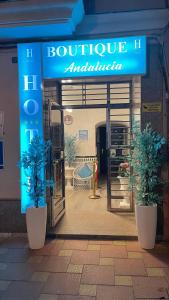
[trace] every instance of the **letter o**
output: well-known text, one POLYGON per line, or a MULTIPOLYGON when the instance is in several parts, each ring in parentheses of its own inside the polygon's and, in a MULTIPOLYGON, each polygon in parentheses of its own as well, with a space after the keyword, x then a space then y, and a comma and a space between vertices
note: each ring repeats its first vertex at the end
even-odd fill
POLYGON ((29 99, 25 101, 24 106, 24 110, 27 115, 34 115, 38 112, 39 108, 39 106, 36 100, 32 99, 29 99), (34 107, 31 113, 29 110, 29 104, 32 103, 34 107))
POLYGON ((59 46, 58 48, 57 46, 56 53, 57 55, 61 57, 65 56, 67 53, 67 48, 64 46, 59 46), (61 53, 61 52, 63 48, 63 53, 61 53))

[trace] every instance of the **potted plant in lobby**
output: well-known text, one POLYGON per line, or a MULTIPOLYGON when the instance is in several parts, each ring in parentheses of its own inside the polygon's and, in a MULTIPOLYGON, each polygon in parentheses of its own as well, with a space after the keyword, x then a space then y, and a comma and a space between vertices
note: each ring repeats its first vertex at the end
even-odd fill
POLYGON ((48 141, 44 143, 37 134, 31 141, 28 150, 22 153, 21 158, 19 163, 19 167, 23 167, 27 180, 27 181, 23 183, 27 188, 27 192, 31 201, 31 205, 27 208, 26 213, 26 221, 28 237, 29 245, 30 249, 39 249, 44 246, 46 230, 47 212, 47 206, 42 205, 42 198, 46 196, 46 190, 47 186, 53 186, 53 180, 46 180, 44 172, 45 166, 47 162, 47 155, 52 142, 48 141))
POLYGON ((65 169, 65 175, 67 183, 66 186, 67 189, 72 189, 72 183, 73 171, 74 169, 72 165, 75 160, 77 152, 76 144, 77 140, 77 137, 74 135, 68 135, 66 136, 65 137, 65 149, 64 147, 65 153, 66 161, 68 165, 65 169))
POLYGON ((163 156, 161 152, 162 147, 165 143, 165 140, 160 134, 153 130, 150 124, 147 124, 144 130, 141 131, 137 123, 135 123, 132 130, 133 138, 131 145, 131 155, 129 159, 131 168, 133 169, 133 173, 130 180, 134 188, 136 199, 135 212, 136 210, 136 220, 138 235, 138 239, 142 248, 149 249, 154 248, 156 232, 157 218, 157 205, 162 200, 158 192, 158 187, 160 183, 159 174, 159 170, 161 166, 163 160, 163 156))

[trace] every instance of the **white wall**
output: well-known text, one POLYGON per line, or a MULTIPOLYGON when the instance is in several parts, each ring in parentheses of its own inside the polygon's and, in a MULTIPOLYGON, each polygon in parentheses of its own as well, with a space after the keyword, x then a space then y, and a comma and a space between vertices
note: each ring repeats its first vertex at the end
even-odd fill
POLYGON ((5 120, 4 125, 4 136, 0 138, 4 140, 5 151, 4 154, 5 164, 4 169, 0 169, 0 199, 18 199, 20 195, 19 186, 19 171, 17 167, 17 162, 19 158, 19 127, 18 90, 18 76, 17 72, 18 64, 12 64, 12 56, 17 56, 16 50, 8 50, 2 51, 1 49, 0 54, 0 111, 4 111, 5 115, 4 116, 5 120))

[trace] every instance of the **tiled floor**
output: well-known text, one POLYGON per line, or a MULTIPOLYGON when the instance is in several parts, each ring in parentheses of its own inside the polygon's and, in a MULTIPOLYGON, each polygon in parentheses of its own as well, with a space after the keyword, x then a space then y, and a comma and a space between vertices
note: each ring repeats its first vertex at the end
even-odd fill
POLYGON ((135 237, 137 236, 134 213, 114 213, 107 211, 107 199, 106 184, 104 183, 97 192, 101 197, 98 199, 90 199, 89 196, 92 192, 91 190, 77 191, 72 190, 66 191, 66 212, 64 216, 60 222, 55 228, 54 232, 58 234, 88 235, 113 236, 130 236, 135 237))
POLYGON ((134 241, 115 241, 107 240, 103 241, 87 240, 47 240, 44 248, 40 250, 29 250, 27 240, 23 238, 9 238, 0 240, 0 299, 4 300, 8 300, 12 299, 17 300, 114 300, 169 299, 169 243, 160 243, 156 245, 154 250, 148 251, 140 248, 138 242, 134 241))

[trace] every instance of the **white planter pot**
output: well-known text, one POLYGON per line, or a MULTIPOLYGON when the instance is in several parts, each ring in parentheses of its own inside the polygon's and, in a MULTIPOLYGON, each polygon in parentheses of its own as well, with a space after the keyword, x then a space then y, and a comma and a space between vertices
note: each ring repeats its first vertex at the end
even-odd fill
POLYGON ((32 249, 39 249, 43 247, 45 242, 46 229, 47 213, 47 206, 43 207, 38 207, 40 208, 31 207, 33 208, 28 208, 26 212, 26 220, 28 239, 29 243, 29 247, 32 249))
POLYGON ((135 206, 136 222, 138 234, 138 239, 140 244, 142 248, 147 249, 153 249, 155 244, 156 231, 157 223, 157 205, 155 204, 152 206, 141 206, 137 205, 135 206))

